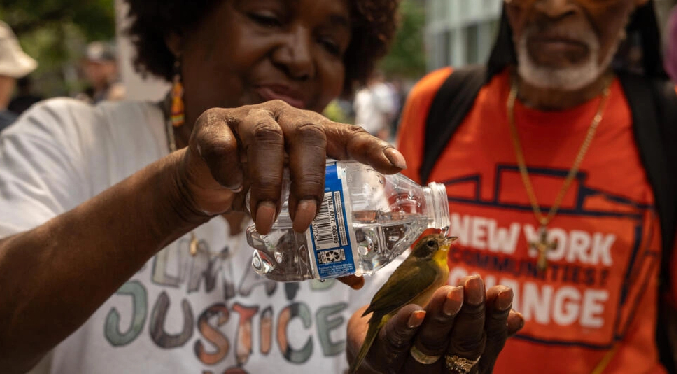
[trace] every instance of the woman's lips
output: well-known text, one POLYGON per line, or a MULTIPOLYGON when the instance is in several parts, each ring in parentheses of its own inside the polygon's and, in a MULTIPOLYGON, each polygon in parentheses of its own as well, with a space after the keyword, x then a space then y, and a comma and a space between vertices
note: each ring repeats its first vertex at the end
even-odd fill
POLYGON ((304 109, 306 108, 306 104, 304 100, 293 93, 288 89, 284 87, 268 86, 257 86, 256 91, 265 101, 276 100, 281 100, 286 102, 290 105, 297 108, 304 109))

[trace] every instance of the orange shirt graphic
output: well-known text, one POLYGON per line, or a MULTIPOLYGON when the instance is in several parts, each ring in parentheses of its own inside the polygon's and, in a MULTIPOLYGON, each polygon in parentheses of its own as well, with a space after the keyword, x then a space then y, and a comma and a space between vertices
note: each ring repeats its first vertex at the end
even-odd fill
MULTIPOLYGON (((536 271, 536 251, 528 245, 537 239, 538 226, 520 176, 508 126, 506 104, 509 91, 509 75, 504 71, 481 90, 474 105, 433 169, 430 180, 446 184, 450 207, 452 234, 460 238, 449 256, 451 284, 469 274, 479 273, 489 286, 500 284, 508 285, 516 292, 513 308, 523 314, 526 324, 516 337, 509 340, 496 365, 494 373, 590 373, 613 346, 619 347, 604 373, 663 373, 658 361, 654 337, 660 255, 660 234, 653 196, 633 138, 629 108, 619 82, 614 80, 603 119, 577 174, 557 214, 549 226, 549 240, 557 240, 557 247, 548 252, 547 272, 536 271)), ((600 97, 569 110, 556 112, 537 111, 516 103, 515 120, 538 203, 546 214, 558 194, 578 152, 600 103, 600 97)), ((414 88, 403 113, 398 145, 408 163, 406 175, 417 181, 423 150, 425 119, 434 95, 452 70, 448 68, 431 73, 414 88)))

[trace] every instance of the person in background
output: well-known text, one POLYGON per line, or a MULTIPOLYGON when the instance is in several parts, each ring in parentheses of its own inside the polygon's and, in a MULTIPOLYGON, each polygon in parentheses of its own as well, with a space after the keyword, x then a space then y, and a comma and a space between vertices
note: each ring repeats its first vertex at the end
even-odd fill
POLYGON ((115 44, 109 42, 105 42, 98 41, 89 43, 86 49, 85 55, 81 63, 82 72, 87 83, 85 90, 77 96, 78 99, 92 103, 97 103, 104 100, 109 100, 113 101, 123 99, 125 94, 124 86, 119 82, 118 67, 115 44))
POLYGON ((26 76, 32 72, 37 68, 37 62, 23 51, 14 33, 8 25, 4 22, 0 21, 0 132, 14 122, 16 118, 16 114, 8 110, 9 103, 16 84, 16 80, 26 76))
POLYGON ((368 84, 356 92, 354 100, 355 124, 364 128, 367 132, 384 140, 390 139, 390 125, 392 120, 396 114, 396 105, 392 88, 385 82, 383 73, 377 70, 369 80, 368 84))
POLYGON ((17 80, 16 87, 16 95, 13 97, 8 106, 8 110, 18 116, 20 115, 34 104, 44 99, 44 97, 33 92, 33 88, 31 76, 28 75, 17 80))
MULTIPOLYGON (((356 126, 332 122, 320 114, 333 99, 365 82, 379 58, 384 56, 395 33, 398 0, 127 0, 131 22, 128 32, 136 51, 135 66, 140 73, 153 74, 173 84, 164 101, 107 101, 94 105, 67 98, 51 99, 34 106, 0 137, 0 374, 23 373, 41 360, 50 373, 342 373, 347 366, 346 355, 358 349, 367 331, 364 318, 350 319, 368 302, 390 272, 384 269, 368 280, 349 276, 342 281, 362 290, 358 293, 334 280, 323 282, 278 283, 261 278, 252 268, 252 248, 248 246, 242 229, 252 221, 260 234, 268 234, 282 206, 281 195, 285 167, 291 178, 289 209, 295 233, 306 232, 325 198, 324 181, 327 158, 356 160, 385 173, 396 173, 407 167, 401 154, 390 144, 356 126)), ((473 356, 461 362, 488 373, 510 332, 518 330, 522 319, 511 310, 512 292, 506 287, 485 288, 477 276, 457 287, 441 286, 428 306, 407 305, 392 317, 377 338, 364 365, 387 373, 448 373, 444 358, 425 356, 427 348, 442 349, 441 355, 473 356), (434 369, 424 363, 436 358, 434 369)))
POLYGON ((460 239, 449 255, 451 285, 468 274, 479 274, 490 284, 510 285, 515 292, 514 307, 525 317, 525 326, 505 347, 493 370, 495 374, 662 373, 674 369, 674 303, 677 293, 675 238, 677 210, 677 124, 675 87, 662 68, 660 37, 653 0, 505 0, 497 39, 486 66, 469 69, 443 68, 424 77, 411 92, 402 117, 398 146, 410 166, 403 172, 418 182, 433 180, 445 184, 451 213, 451 233, 460 239), (460 111, 451 105, 466 99, 469 104, 460 111), (458 99, 457 94, 475 96, 458 99))
POLYGON ((673 81, 677 83, 677 6, 674 6, 671 10, 668 18, 665 35, 666 36, 665 43, 665 51, 664 62, 665 70, 673 81))

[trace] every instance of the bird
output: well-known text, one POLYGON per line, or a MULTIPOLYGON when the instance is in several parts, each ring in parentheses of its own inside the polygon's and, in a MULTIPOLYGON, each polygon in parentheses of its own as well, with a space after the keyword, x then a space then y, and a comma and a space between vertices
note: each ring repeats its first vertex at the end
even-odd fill
POLYGON ((368 325, 366 337, 357 355, 350 366, 349 373, 354 374, 362 363, 380 330, 392 316, 404 306, 410 304, 415 304, 421 306, 426 306, 433 294, 438 288, 446 284, 448 280, 449 270, 447 263, 447 255, 450 245, 456 238, 450 237, 440 234, 431 234, 423 236, 415 242, 409 256, 398 266, 385 283, 374 296, 362 316, 372 313, 368 325))

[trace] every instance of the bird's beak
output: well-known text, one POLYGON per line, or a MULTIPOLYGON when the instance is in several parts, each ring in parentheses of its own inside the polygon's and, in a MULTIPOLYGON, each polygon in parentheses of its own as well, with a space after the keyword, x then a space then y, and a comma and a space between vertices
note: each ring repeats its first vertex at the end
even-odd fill
POLYGON ((443 242, 442 247, 441 249, 444 251, 448 251, 452 243, 456 241, 458 237, 446 236, 443 242))

